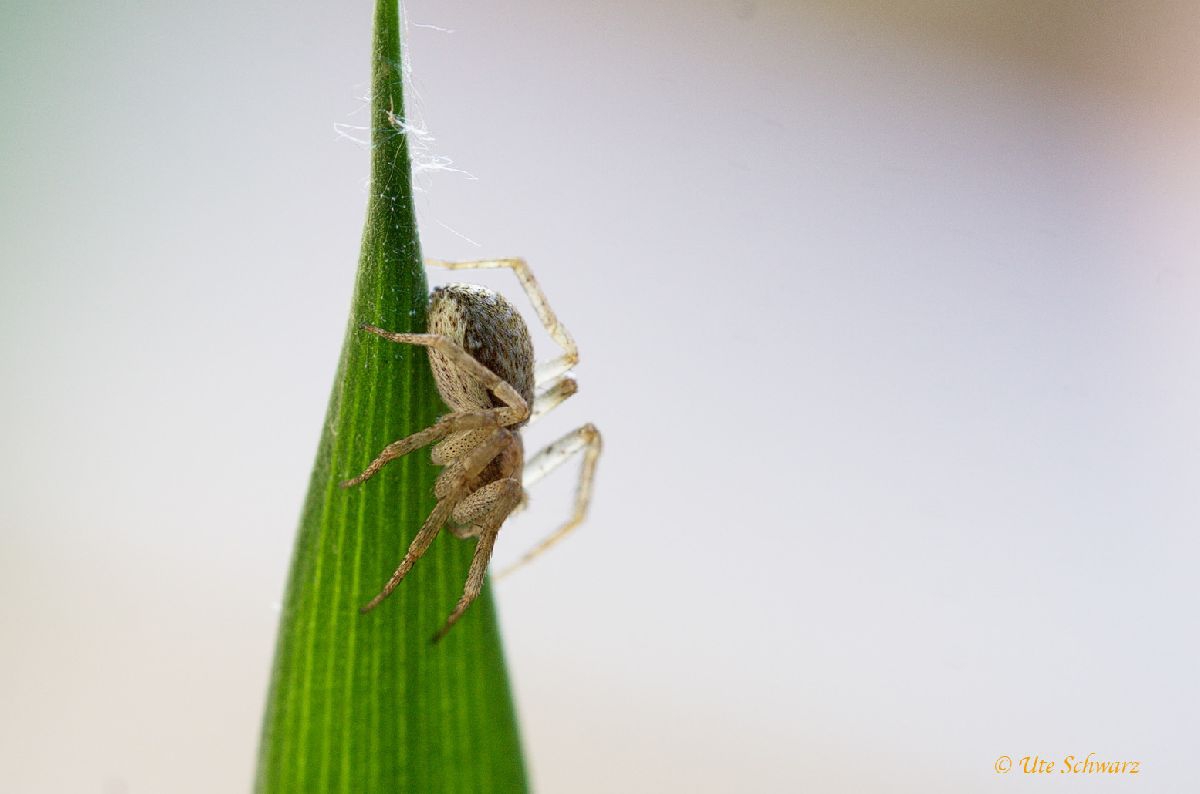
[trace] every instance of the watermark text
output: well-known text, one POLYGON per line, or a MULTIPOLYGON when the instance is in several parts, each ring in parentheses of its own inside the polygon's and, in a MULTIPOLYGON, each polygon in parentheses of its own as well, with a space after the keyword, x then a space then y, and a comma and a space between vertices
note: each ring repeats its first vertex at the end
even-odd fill
POLYGON ((995 760, 993 767, 996 774, 1007 774, 1014 769, 1020 773, 1034 775, 1053 774, 1092 775, 1098 774, 1113 775, 1131 775, 1140 773, 1141 762, 1137 760, 1116 760, 1099 758, 1095 752, 1084 755, 1068 755, 1060 759, 1051 759, 1036 755, 1026 755, 1015 760, 1007 755, 1002 755, 995 760))

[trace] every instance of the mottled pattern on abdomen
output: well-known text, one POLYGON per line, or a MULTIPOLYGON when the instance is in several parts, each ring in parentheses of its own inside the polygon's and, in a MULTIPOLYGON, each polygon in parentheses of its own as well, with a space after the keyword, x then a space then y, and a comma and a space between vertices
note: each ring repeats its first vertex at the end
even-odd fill
MULTIPOLYGON (((444 335, 453 339, 478 361, 513 386, 531 408, 534 394, 534 357, 531 339, 524 319, 509 301, 494 291, 476 285, 452 284, 433 290, 429 307, 429 332, 444 335)), ((431 350, 430 358, 443 400, 452 408, 458 410, 475 410, 504 404, 443 356, 431 350)))

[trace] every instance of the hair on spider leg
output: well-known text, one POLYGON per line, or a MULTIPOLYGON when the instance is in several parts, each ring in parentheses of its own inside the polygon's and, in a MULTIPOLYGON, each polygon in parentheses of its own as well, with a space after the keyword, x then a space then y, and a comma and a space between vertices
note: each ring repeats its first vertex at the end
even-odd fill
POLYGON ((590 502, 595 471, 602 444, 598 430, 589 423, 566 434, 526 460, 520 429, 574 396, 579 386, 569 372, 579 358, 574 340, 554 313, 527 264, 519 258, 459 262, 427 260, 426 264, 452 270, 505 268, 513 270, 547 332, 563 351, 556 358, 536 365, 529 330, 519 312, 503 295, 481 286, 457 283, 435 288, 429 297, 427 333, 395 333, 365 322, 357 327, 386 341, 425 347, 438 392, 450 410, 431 425, 386 446, 360 474, 339 484, 346 489, 363 483, 390 461, 437 442, 431 454, 433 462, 443 468, 435 487, 437 502, 412 540, 400 564, 379 593, 359 610, 364 613, 372 611, 392 593, 427 550, 443 527, 462 539, 477 539, 462 596, 432 641, 437 642, 449 632, 481 593, 498 533, 507 518, 527 503, 527 488, 567 460, 583 453, 572 513, 567 520, 504 573, 534 558, 583 522, 590 502))

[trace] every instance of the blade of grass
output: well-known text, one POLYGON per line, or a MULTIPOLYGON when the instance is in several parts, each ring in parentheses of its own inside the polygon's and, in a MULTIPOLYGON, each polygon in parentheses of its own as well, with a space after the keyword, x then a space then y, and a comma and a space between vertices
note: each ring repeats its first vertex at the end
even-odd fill
POLYGON ((260 792, 523 792, 527 787, 511 696, 489 587, 460 623, 436 646, 429 641, 461 594, 473 546, 443 533, 394 594, 374 612, 361 616, 356 610, 379 590, 403 555, 411 537, 434 505, 432 490, 437 471, 421 451, 390 464, 371 481, 344 491, 337 482, 358 472, 388 443, 431 424, 442 410, 424 351, 384 341, 356 329, 364 321, 397 331, 424 331, 427 291, 415 221, 407 140, 394 121, 403 116, 400 26, 396 0, 377 0, 372 61, 372 151, 370 196, 350 320, 296 542, 279 631, 273 675, 264 718, 256 790, 260 792))

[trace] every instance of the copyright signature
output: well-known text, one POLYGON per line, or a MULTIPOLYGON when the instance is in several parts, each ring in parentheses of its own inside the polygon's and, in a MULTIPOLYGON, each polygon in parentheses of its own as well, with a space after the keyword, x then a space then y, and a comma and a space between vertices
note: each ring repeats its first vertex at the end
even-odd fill
MULTIPOLYGON (((1059 761, 1043 758, 1037 755, 1026 755, 1016 762, 1018 770, 1024 774, 1048 774, 1053 773, 1078 775, 1083 774, 1105 774, 1110 775, 1139 774, 1141 762, 1137 760, 1113 760, 1097 758, 1095 753, 1089 753, 1085 756, 1067 755, 1059 761)), ((1001 755, 994 761, 994 771, 998 774, 1006 774, 1014 768, 1014 761, 1009 755, 1001 755)))

